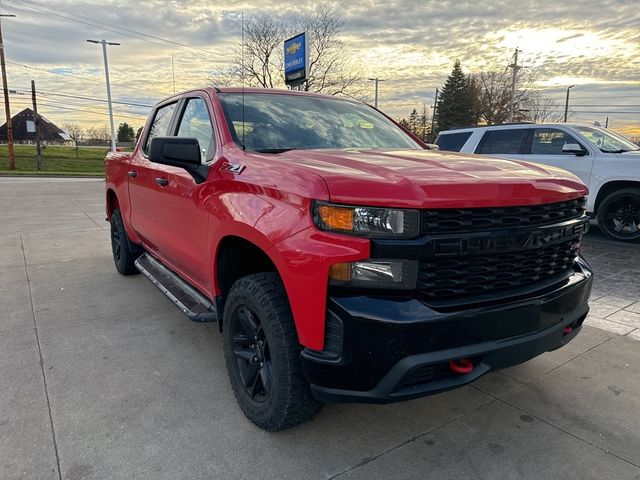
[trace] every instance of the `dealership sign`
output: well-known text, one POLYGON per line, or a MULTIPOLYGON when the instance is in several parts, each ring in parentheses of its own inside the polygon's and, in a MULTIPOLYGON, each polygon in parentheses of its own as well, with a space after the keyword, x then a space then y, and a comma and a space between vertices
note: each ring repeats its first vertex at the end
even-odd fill
POLYGON ((298 85, 307 80, 308 72, 308 55, 306 33, 304 32, 284 41, 284 57, 285 83, 288 85, 298 85))

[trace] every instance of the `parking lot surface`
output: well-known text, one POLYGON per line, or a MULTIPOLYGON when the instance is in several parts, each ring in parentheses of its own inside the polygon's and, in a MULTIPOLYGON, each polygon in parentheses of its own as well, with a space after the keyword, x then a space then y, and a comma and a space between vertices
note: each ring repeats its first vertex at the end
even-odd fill
POLYGON ((596 271, 590 314, 579 336, 565 347, 516 367, 487 375, 471 386, 431 397, 385 406, 357 405, 327 405, 313 421, 285 432, 267 433, 256 428, 240 413, 227 380, 220 337, 215 324, 193 324, 142 276, 124 277, 117 274, 111 258, 108 225, 104 220, 104 182, 97 179, 0 178, 0 479, 241 479, 432 479, 640 479, 640 280, 638 276, 639 245, 625 245, 605 240, 594 227, 584 242, 583 253, 596 271))

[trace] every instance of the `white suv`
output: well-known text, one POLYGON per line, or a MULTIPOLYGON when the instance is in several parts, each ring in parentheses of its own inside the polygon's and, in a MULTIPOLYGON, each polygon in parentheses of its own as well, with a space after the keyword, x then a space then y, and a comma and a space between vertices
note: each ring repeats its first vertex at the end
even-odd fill
POLYGON ((640 241, 640 148, 623 137, 605 128, 576 124, 543 124, 521 123, 456 129, 440 132, 435 142, 441 150, 497 156, 560 167, 575 174, 589 187, 590 193, 586 209, 597 221, 603 233, 610 238, 625 241, 640 241))

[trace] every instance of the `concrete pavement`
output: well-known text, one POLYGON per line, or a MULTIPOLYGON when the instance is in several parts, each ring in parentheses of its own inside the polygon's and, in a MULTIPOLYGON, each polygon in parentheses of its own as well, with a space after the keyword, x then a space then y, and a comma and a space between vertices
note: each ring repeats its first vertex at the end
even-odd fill
POLYGON ((594 228, 585 241, 584 252, 597 274, 591 313, 580 335, 566 347, 519 366, 488 375, 472 385, 452 392, 393 405, 328 405, 313 421, 291 430, 270 435, 256 428, 239 411, 227 381, 220 336, 215 325, 192 323, 141 276, 123 278, 116 273, 111 257, 107 224, 104 220, 103 181, 89 179, 0 179, 0 479, 241 479, 359 478, 374 479, 476 478, 497 479, 640 479, 640 287, 636 264, 640 248, 607 241, 594 228))

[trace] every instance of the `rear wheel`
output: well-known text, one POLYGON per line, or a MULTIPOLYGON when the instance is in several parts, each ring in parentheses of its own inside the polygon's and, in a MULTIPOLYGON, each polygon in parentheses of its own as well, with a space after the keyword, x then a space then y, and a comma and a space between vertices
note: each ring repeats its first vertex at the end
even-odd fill
POLYGON ((226 302, 223 321, 225 358, 229 379, 237 400, 244 414, 259 427, 269 431, 282 430, 304 422, 320 410, 321 404, 313 398, 302 372, 300 361, 300 347, 283 284, 276 273, 270 272, 250 275, 240 279, 232 287, 226 302))
POLYGON ((118 272, 123 275, 132 275, 138 273, 138 271, 134 264, 135 260, 143 253, 143 249, 130 241, 126 233, 120 210, 116 208, 111 215, 111 238, 112 252, 115 265, 118 272))
POLYGON ((599 227, 605 236, 617 240, 631 242, 640 242, 640 189, 632 188, 627 188, 616 191, 608 195, 602 202, 598 208, 597 217, 599 227))

